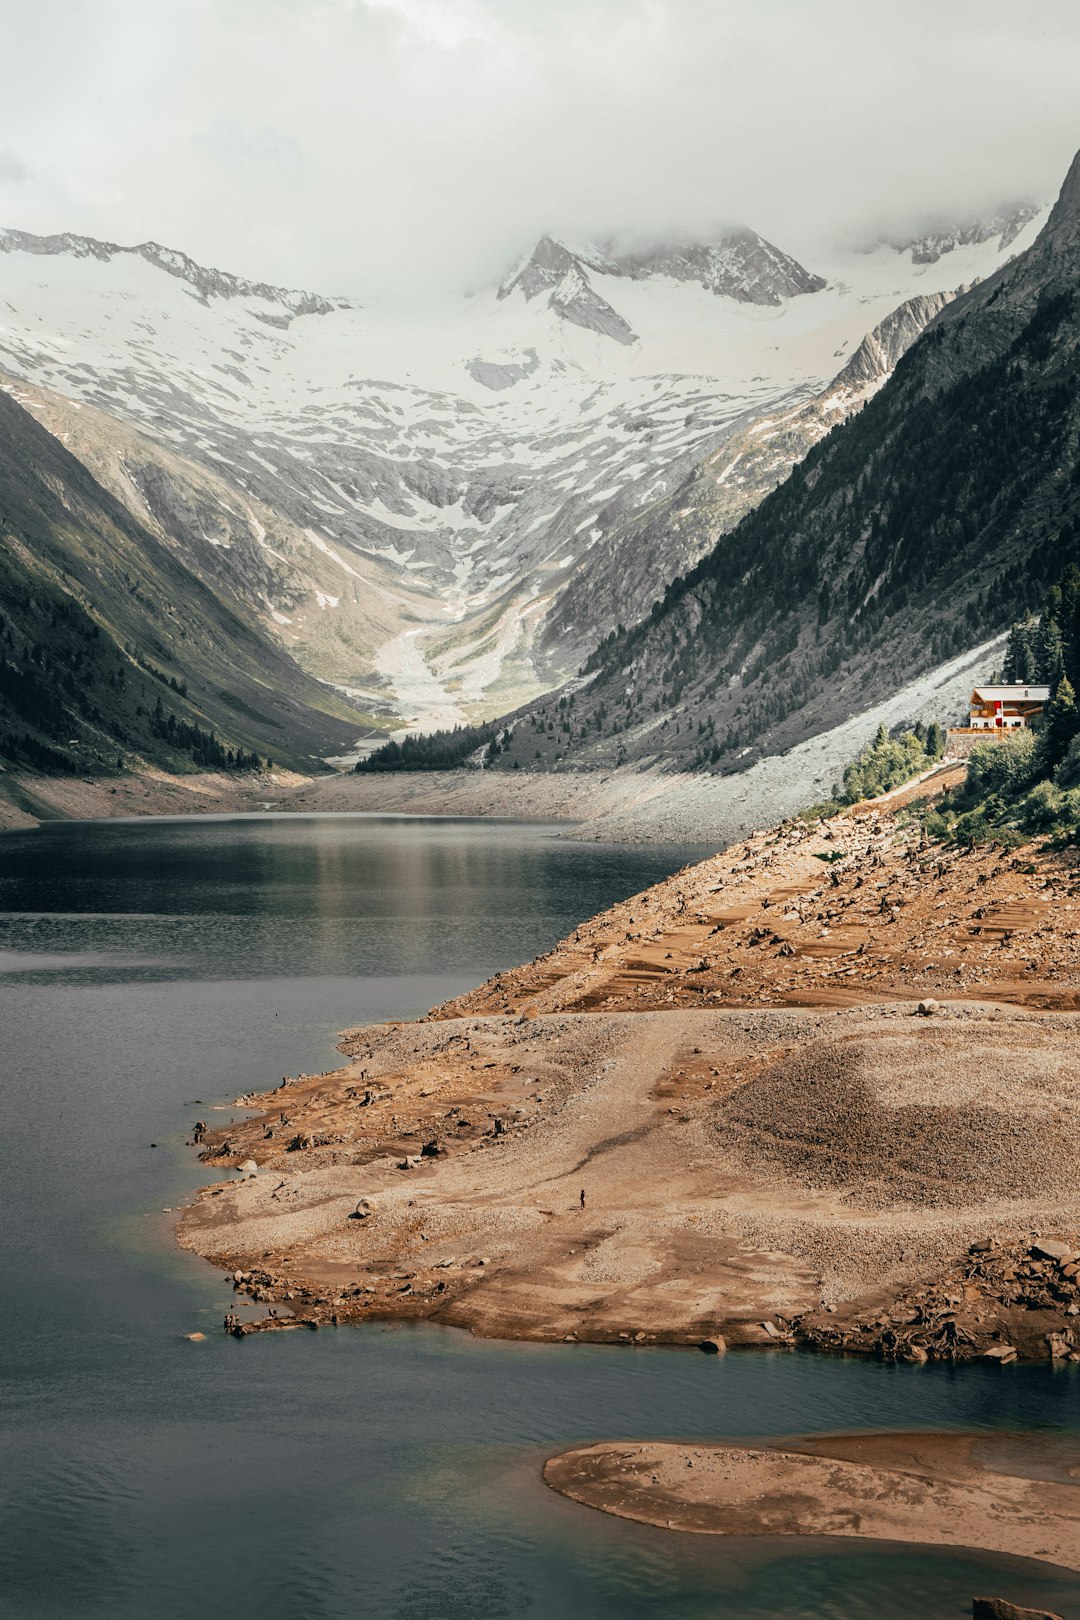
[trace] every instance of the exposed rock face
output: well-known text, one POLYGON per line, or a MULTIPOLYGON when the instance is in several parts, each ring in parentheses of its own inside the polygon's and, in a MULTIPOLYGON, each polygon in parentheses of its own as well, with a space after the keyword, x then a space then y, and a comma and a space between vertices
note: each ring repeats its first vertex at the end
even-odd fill
MULTIPOLYGON (((590 686, 576 695, 575 724, 556 741, 561 760, 593 764, 643 760, 731 770, 804 740, 971 647, 991 641, 1073 560, 1080 523, 1080 482, 1070 477, 1080 439, 1080 304, 1080 160, 1076 161, 1044 229, 1026 250, 940 308, 884 384, 891 353, 906 346, 934 305, 910 304, 818 399, 833 418, 800 419, 798 408, 746 424, 688 487, 640 519, 649 534, 686 522, 701 545, 700 512, 723 502, 726 486, 747 476, 773 435, 793 433, 817 440, 779 489, 710 547, 633 628, 615 631, 585 664, 590 686), (865 379, 862 410, 851 411, 850 388, 865 379)), ((542 703, 520 731, 523 748, 549 719, 542 703)))
POLYGON ((902 252, 910 252, 913 262, 919 264, 935 264, 943 255, 961 246, 981 243, 999 238, 999 251, 1003 252, 1039 212, 1039 204, 1027 201, 1014 204, 977 219, 929 228, 911 236, 888 238, 889 244, 902 252))
POLYGON ((549 306, 563 319, 626 345, 638 342, 637 336, 626 321, 608 302, 598 295, 580 266, 575 265, 567 269, 549 297, 549 306))
MULTIPOLYGON (((0 364, 21 399, 207 586, 261 621, 302 669, 423 730, 503 713, 575 673, 609 627, 640 617, 672 577, 683 572, 878 380, 844 382, 818 411, 799 417, 875 324, 893 312, 897 286, 936 297, 998 261, 996 243, 962 249, 964 272, 896 259, 897 276, 861 282, 867 261, 856 254, 829 266, 831 287, 752 231, 737 229, 708 242, 578 248, 545 237, 504 287, 422 316, 353 305, 214 271, 153 242, 131 249, 74 235, 2 234, 6 313, 0 337, 0 364), (671 496, 726 443, 733 452, 677 504, 671 496)), ((877 352, 859 361, 875 380, 901 343, 881 338, 877 352)))
MULTIPOLYGON (((592 289, 586 272, 638 280, 660 277, 699 284, 713 294, 748 303, 777 306, 785 299, 822 290, 827 283, 750 229, 739 227, 725 232, 713 242, 665 243, 619 251, 610 246, 588 247, 576 252, 551 236, 542 237, 525 263, 504 282, 498 294, 503 299, 518 288, 528 300, 546 292, 556 301, 551 305, 568 318, 604 331, 598 305, 611 309, 592 289), (563 308, 563 286, 580 290, 563 308), (588 292, 595 301, 594 319, 587 319, 588 292)), ((620 336, 615 330, 605 335, 620 336)))
POLYGON ((595 262, 576 255, 564 244, 549 236, 543 236, 525 264, 501 285, 498 296, 501 301, 519 289, 528 301, 546 293, 548 305, 560 318, 626 345, 637 341, 636 336, 622 316, 594 290, 588 276, 588 269, 597 267, 595 262))
POLYGON ((969 289, 963 285, 954 294, 938 293, 918 296, 904 303, 867 335, 852 358, 835 379, 834 388, 864 391, 884 383, 902 357, 930 323, 955 296, 969 289))
POLYGON ((331 300, 309 292, 285 289, 264 283, 257 283, 220 270, 202 266, 182 252, 151 241, 131 246, 124 246, 70 233, 41 236, 8 228, 0 228, 0 252, 20 251, 43 256, 67 255, 76 258, 93 258, 106 263, 120 254, 136 256, 190 285, 203 303, 210 299, 255 298, 283 305, 291 316, 331 313, 334 309, 350 307, 344 299, 331 300))
MULTIPOLYGON (((600 518, 601 532, 586 561, 567 585, 549 617, 543 638, 553 644, 574 646, 586 655, 579 628, 598 619, 628 623, 647 612, 667 586, 674 553, 691 567, 789 474, 815 444, 864 405, 880 388, 917 337, 956 294, 943 292, 919 295, 907 301, 870 332, 834 380, 812 400, 781 401, 777 410, 767 414, 748 413, 719 447, 682 478, 679 463, 672 464, 671 491, 638 514, 632 501, 616 499, 600 518)), ((595 749, 603 751, 602 737, 596 737, 595 749)))
MULTIPOLYGON (((209 734, 280 761, 310 765, 311 755, 346 746, 364 725, 359 711, 299 669, 221 574, 216 592, 178 556, 171 536, 144 511, 141 521, 9 393, 0 389, 0 603, 5 631, 0 656, 0 755, 55 770, 91 771, 142 758, 169 765, 226 765, 209 747, 209 734)), ((189 491, 197 511, 207 491, 189 491)))
POLYGON ((661 246, 619 254, 605 263, 610 273, 638 278, 664 275, 680 281, 696 282, 713 293, 749 303, 778 306, 784 299, 823 290, 826 280, 814 274, 753 231, 743 227, 726 232, 716 242, 661 246))
POLYGON ((975 1597, 973 1601, 972 1610, 973 1620, 1062 1620, 1061 1616, 1050 1611, 1016 1606, 1002 1599, 975 1597))
POLYGON ((583 262, 566 246, 551 236, 545 235, 540 239, 524 264, 502 283, 498 292, 499 299, 505 299, 517 288, 530 300, 545 293, 551 294, 568 272, 581 268, 583 262))
POLYGON ((495 362, 476 357, 467 362, 467 370, 474 379, 495 392, 509 388, 535 371, 540 363, 536 350, 530 347, 520 360, 495 362))

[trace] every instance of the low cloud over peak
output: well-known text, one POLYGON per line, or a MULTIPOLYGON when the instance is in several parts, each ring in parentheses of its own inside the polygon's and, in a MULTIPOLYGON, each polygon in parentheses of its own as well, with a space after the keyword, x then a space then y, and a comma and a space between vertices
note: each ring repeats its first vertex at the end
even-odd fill
POLYGON ((718 219, 742 221, 805 262, 840 238, 916 230, 925 219, 967 219, 1014 199, 1053 196, 1080 137, 1074 102, 1080 14, 1072 0, 1044 0, 1033 17, 1000 0, 942 6, 929 0, 761 0, 752 8, 730 0, 305 0, 176 0, 168 8, 111 0, 84 9, 48 0, 31 9, 3 0, 9 87, 0 112, 0 221, 38 231, 74 230, 125 241, 154 237, 251 276, 349 294, 488 282, 546 231, 575 238, 708 239, 718 219))

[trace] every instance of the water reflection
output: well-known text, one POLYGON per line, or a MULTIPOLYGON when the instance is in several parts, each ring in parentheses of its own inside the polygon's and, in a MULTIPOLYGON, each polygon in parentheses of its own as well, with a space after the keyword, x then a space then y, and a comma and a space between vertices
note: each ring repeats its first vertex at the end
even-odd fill
POLYGON ((538 828, 284 820, 56 827, 0 839, 0 949, 27 965, 0 983, 2 1117, 0 1183, 5 1212, 0 1387, 0 1588, 3 1612, 22 1620, 240 1615, 388 1620, 716 1620, 891 1620, 964 1614, 977 1588, 1062 1610, 1080 1609, 1080 1583, 1001 1560, 886 1548, 722 1542, 643 1529, 585 1511, 549 1493, 538 1479, 541 1457, 564 1445, 620 1434, 710 1436, 921 1424, 1075 1432, 1080 1419, 1080 1370, 884 1367, 766 1353, 715 1359, 676 1352, 490 1344, 426 1326, 324 1331, 236 1343, 219 1332, 232 1295, 223 1275, 175 1249, 163 1210, 208 1177, 183 1146, 194 1109, 298 1070, 333 1064, 335 1030, 352 1023, 407 1015, 549 945, 579 919, 683 863, 686 851, 614 851, 554 842, 538 828))
POLYGON ((444 964, 451 939, 455 971, 478 976, 541 951, 586 915, 662 877, 699 851, 614 848, 553 840, 548 829, 447 821, 412 822, 394 818, 285 816, 56 826, 7 836, 0 845, 0 949, 91 953, 115 947, 119 933, 133 956, 152 960, 130 970, 152 978, 182 963, 190 976, 289 974, 422 974, 444 964))

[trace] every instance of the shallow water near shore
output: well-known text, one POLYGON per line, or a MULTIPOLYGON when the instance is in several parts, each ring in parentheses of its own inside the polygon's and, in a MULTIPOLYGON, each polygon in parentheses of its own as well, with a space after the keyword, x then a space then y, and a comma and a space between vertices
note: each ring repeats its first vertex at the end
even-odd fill
POLYGON ((542 1459, 563 1446, 622 1436, 722 1437, 884 1427, 1080 1432, 1080 1367, 920 1368, 759 1351, 709 1359, 690 1352, 490 1343, 429 1326, 377 1326, 231 1340, 219 1326, 234 1297, 221 1274, 175 1249, 163 1210, 211 1177, 183 1141, 196 1115, 252 1087, 336 1065, 335 1032, 349 1024, 411 1015, 548 946, 582 918, 656 880, 702 851, 576 845, 535 826, 344 817, 247 818, 49 826, 0 838, 0 1026, 3 1098, 0 1167, 5 1234, 0 1460, 0 1610, 13 1617, 262 1615, 401 1620, 574 1620, 961 1617, 981 1590, 1080 1616, 1080 1579, 1005 1559, 889 1546, 731 1541, 652 1530, 589 1512, 550 1493, 539 1480, 542 1459))

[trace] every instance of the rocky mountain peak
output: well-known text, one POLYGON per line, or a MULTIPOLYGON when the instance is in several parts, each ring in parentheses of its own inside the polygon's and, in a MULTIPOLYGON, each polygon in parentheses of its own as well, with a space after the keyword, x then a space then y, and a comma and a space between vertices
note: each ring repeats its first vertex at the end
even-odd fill
POLYGON ((560 317, 628 345, 638 340, 628 323, 593 284, 590 275, 636 280, 659 278, 697 284, 716 295, 746 303, 777 306, 785 299, 821 290, 827 283, 750 229, 735 226, 710 241, 663 242, 620 250, 610 243, 575 250, 548 233, 541 237, 527 258, 502 283, 497 293, 500 300, 519 290, 529 302, 546 293, 548 304, 560 317))
POLYGON ((530 301, 546 292, 548 306, 560 318, 578 326, 589 329, 623 344, 631 344, 637 341, 636 334, 611 304, 597 293, 589 278, 589 271, 602 268, 600 259, 591 253, 588 257, 574 252, 561 241, 546 234, 537 242, 531 254, 500 286, 498 296, 501 301, 518 289, 530 301))
POLYGON ((685 282, 695 282, 716 295, 761 305, 777 305, 784 299, 818 291, 825 287, 825 279, 806 270, 799 262, 745 226, 731 227, 708 241, 665 242, 610 255, 605 264, 610 273, 637 279, 662 276, 685 282))
POLYGON ((502 300, 519 288, 529 301, 544 292, 551 292, 568 272, 575 270, 584 275, 584 261, 561 241, 545 233, 538 241, 526 260, 512 271, 499 287, 498 296, 502 300))
POLYGON ((1043 238, 1058 249, 1076 246, 1080 238, 1080 151, 1074 157, 1046 225, 1043 238))
POLYGON ((935 264, 946 254, 958 248, 981 244, 999 236, 999 251, 1003 252, 1041 211, 1042 205, 1031 201, 1021 201, 1002 206, 987 214, 959 221, 945 222, 937 221, 929 222, 910 234, 901 234, 879 238, 867 251, 884 244, 902 253, 909 253, 914 264, 935 264))
POLYGON ((530 299, 553 288, 571 271, 586 279, 589 272, 636 281, 661 277, 687 283, 697 283, 716 295, 761 305, 777 305, 784 299, 821 290, 827 283, 747 226, 736 226, 723 230, 710 240, 665 240, 626 247, 607 242, 575 250, 551 235, 542 236, 525 262, 511 274, 498 290, 501 299, 518 287, 530 299))

